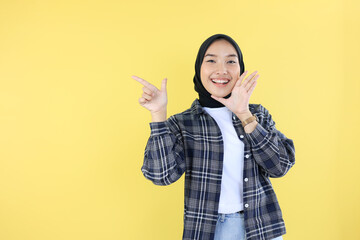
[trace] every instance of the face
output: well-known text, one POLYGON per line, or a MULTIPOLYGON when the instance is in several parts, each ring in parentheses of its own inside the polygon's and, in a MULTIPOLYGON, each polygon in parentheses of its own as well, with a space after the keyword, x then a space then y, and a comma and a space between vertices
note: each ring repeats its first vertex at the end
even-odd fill
POLYGON ((208 48, 204 56, 203 62, 201 66, 200 73, 201 81, 206 90, 213 95, 219 97, 223 97, 228 95, 232 90, 236 82, 240 75, 240 67, 238 58, 236 50, 229 42, 224 39, 215 40, 208 48))

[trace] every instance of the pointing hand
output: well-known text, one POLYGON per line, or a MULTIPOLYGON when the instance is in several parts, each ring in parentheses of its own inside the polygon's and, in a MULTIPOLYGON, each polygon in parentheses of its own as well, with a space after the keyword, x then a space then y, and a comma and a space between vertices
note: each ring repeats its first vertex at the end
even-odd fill
POLYGON ((161 88, 160 90, 145 80, 141 78, 134 75, 131 77, 143 85, 143 93, 141 98, 139 98, 139 102, 141 106, 145 107, 147 109, 152 113, 156 113, 166 111, 167 103, 167 91, 166 87, 167 81, 167 77, 162 80, 161 88))

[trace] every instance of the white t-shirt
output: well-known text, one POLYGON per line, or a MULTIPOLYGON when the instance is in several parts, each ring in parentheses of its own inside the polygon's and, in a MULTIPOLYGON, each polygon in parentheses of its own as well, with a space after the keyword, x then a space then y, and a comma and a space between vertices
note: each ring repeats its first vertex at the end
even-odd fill
POLYGON ((243 185, 242 181, 243 177, 244 155, 244 143, 239 139, 232 122, 232 112, 227 107, 213 108, 204 107, 204 109, 216 122, 221 130, 224 146, 223 172, 222 177, 221 189, 219 206, 218 213, 234 213, 243 210, 243 185))

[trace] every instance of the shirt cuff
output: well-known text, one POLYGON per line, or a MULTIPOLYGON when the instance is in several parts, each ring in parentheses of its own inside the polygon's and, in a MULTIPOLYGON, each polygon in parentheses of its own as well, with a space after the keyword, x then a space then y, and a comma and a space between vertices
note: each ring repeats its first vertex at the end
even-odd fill
POLYGON ((250 133, 246 133, 246 134, 250 140, 251 144, 254 146, 255 146, 261 143, 265 138, 265 136, 270 132, 264 128, 260 123, 257 123, 257 124, 254 130, 250 133))
POLYGON ((161 121, 163 122, 151 122, 149 123, 151 131, 150 135, 153 136, 155 136, 165 134, 169 132, 169 130, 167 126, 166 121, 161 121))

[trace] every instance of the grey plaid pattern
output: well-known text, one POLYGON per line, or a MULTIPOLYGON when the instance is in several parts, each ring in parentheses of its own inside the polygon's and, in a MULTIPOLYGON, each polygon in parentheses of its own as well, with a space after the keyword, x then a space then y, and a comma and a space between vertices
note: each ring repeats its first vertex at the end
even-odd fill
MULTIPOLYGON (((151 133, 145 148, 144 161, 141 170, 145 178, 157 185, 168 185, 174 183, 185 173, 184 199, 184 219, 183 240, 213 240, 218 214, 218 207, 220 196, 222 172, 223 168, 223 143, 221 131, 216 122, 202 107, 196 98, 190 108, 181 113, 170 116, 165 122, 150 122, 151 133)), ((269 177, 277 178, 284 176, 295 163, 295 148, 292 140, 287 137, 275 128, 275 123, 267 109, 260 104, 249 104, 249 110, 258 117, 259 121, 254 131, 248 134, 244 130, 238 117, 233 113, 233 125, 239 137, 244 143, 244 169, 243 173, 244 183, 243 196, 246 239, 251 240, 269 240, 282 235, 286 233, 285 225, 280 207, 269 177)))

